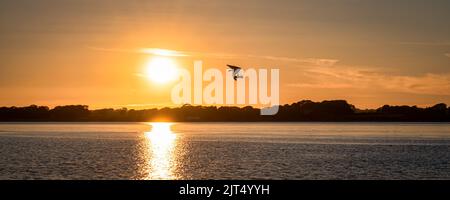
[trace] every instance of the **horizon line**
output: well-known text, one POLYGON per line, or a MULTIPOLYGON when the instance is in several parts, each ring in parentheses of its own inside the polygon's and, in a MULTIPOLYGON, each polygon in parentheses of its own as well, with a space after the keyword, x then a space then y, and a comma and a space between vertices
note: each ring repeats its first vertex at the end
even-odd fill
MULTIPOLYGON (((253 105, 227 105, 225 104, 207 105, 185 104, 181 105, 176 105, 168 106, 168 105, 156 107, 151 107, 143 108, 147 105, 157 105, 155 104, 129 104, 122 106, 99 107, 86 104, 64 104, 52 106, 47 105, 31 104, 26 105, 14 105, 8 106, 4 105, 0 105, 0 108, 12 108, 14 107, 19 108, 35 106, 40 107, 46 107, 50 109, 53 109, 57 107, 72 106, 87 106, 89 110, 98 110, 109 109, 118 110, 122 109, 135 110, 146 110, 155 109, 160 110, 166 108, 173 109, 180 108, 185 106, 200 107, 214 107, 218 108, 225 107, 235 107, 239 108, 250 107, 254 109, 259 109, 268 108, 270 107, 257 107, 253 105), (132 107, 143 107, 140 109, 136 109, 132 107)), ((432 107, 439 104, 444 104, 449 107, 449 104, 443 102, 439 102, 425 105, 419 105, 397 104, 385 104, 378 106, 375 108, 361 108, 353 104, 346 100, 342 99, 335 99, 316 101, 305 99, 303 100, 300 100, 295 102, 283 104, 273 105, 276 106, 283 106, 292 105, 304 101, 310 101, 314 103, 320 103, 330 101, 344 101, 348 104, 353 106, 356 110, 375 110, 387 105, 390 106, 405 106, 423 108, 427 108, 432 107)))

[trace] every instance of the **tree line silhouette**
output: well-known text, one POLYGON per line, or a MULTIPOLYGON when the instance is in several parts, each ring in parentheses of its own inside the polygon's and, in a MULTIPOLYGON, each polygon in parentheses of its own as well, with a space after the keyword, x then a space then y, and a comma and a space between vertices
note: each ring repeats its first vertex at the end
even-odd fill
POLYGON ((308 100, 304 100, 292 104, 280 105, 278 114, 271 116, 264 116, 260 115, 260 109, 249 106, 243 107, 225 107, 185 105, 175 108, 150 109, 138 110, 124 108, 120 109, 105 109, 89 110, 87 105, 75 105, 57 106, 52 109, 46 106, 40 106, 34 105, 23 107, 0 107, 0 121, 7 122, 48 122, 52 121, 59 122, 135 122, 164 120, 192 122, 223 122, 227 121, 234 122, 271 121, 287 122, 292 121, 384 121, 437 122, 450 122, 450 109, 447 105, 442 103, 426 108, 420 108, 416 106, 395 106, 385 105, 377 109, 367 110, 361 110, 343 100, 333 100, 329 101, 315 102, 308 100))

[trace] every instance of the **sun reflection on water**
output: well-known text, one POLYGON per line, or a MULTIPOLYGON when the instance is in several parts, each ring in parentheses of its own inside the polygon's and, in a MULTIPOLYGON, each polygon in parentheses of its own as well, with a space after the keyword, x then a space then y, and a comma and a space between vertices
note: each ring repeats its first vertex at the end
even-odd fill
POLYGON ((174 151, 177 135, 171 131, 171 127, 174 123, 161 122, 156 123, 149 123, 152 127, 151 131, 145 133, 146 145, 148 153, 147 160, 147 168, 148 170, 144 179, 175 179, 176 177, 174 176, 173 169, 175 165, 174 151))

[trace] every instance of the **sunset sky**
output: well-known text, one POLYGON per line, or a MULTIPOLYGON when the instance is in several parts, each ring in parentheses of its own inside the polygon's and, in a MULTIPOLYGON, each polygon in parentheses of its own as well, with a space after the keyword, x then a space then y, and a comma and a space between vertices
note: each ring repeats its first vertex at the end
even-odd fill
POLYGON ((226 63, 247 67, 280 68, 280 100, 282 104, 295 102, 304 99, 318 101, 336 99, 344 99, 360 108, 376 108, 385 104, 426 106, 442 102, 450 105, 450 0, 286 0, 280 1, 270 0, 126 0, 0 0, 0 106, 22 106, 34 104, 51 106, 71 104, 86 104, 92 108, 119 107, 140 108, 171 106, 170 89, 177 82, 162 84, 149 80, 144 74, 149 61, 156 56, 154 49, 168 49, 173 51, 170 57, 178 67, 192 69, 194 60, 202 60, 205 68, 212 67, 226 69, 226 63))

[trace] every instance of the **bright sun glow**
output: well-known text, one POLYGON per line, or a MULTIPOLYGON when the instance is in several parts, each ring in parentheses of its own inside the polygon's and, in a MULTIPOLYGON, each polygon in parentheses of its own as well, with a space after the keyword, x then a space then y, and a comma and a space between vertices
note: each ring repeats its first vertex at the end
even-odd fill
POLYGON ((165 57, 153 57, 146 65, 146 74, 149 79, 155 82, 160 83, 166 83, 172 81, 176 79, 178 75, 178 72, 177 67, 175 61, 169 58, 165 57))

